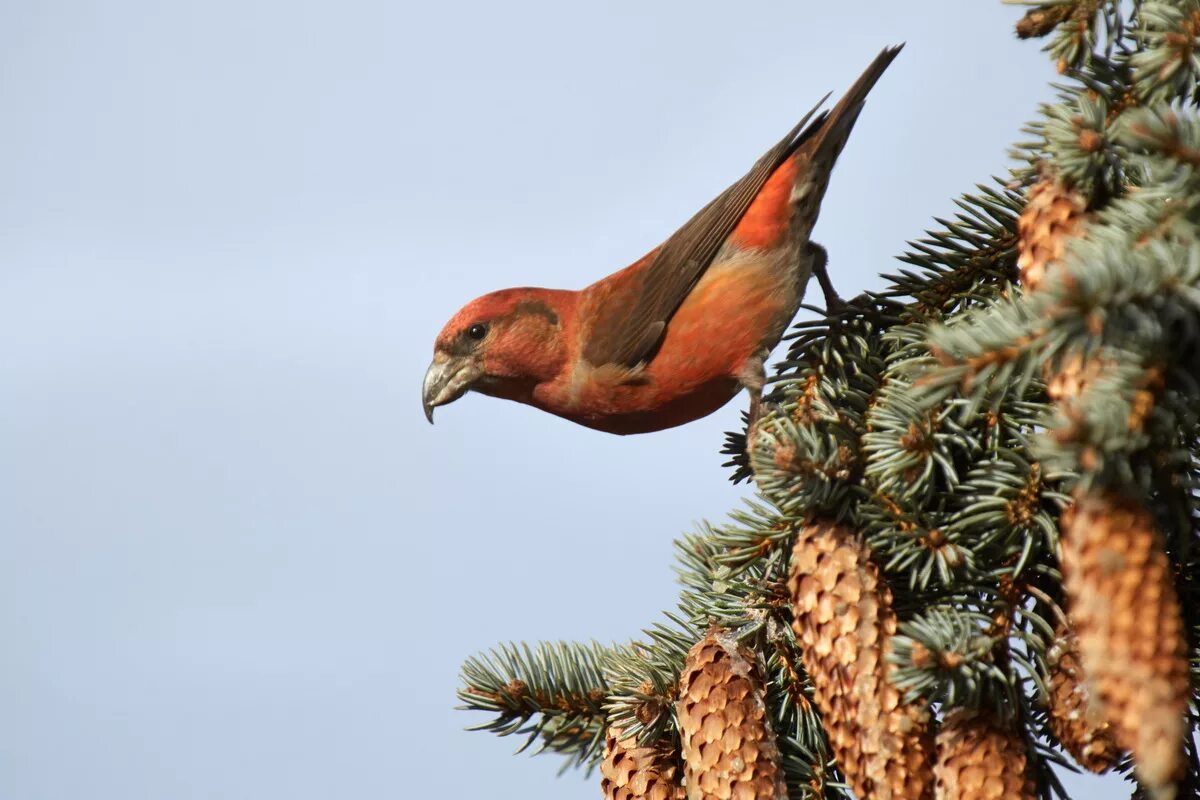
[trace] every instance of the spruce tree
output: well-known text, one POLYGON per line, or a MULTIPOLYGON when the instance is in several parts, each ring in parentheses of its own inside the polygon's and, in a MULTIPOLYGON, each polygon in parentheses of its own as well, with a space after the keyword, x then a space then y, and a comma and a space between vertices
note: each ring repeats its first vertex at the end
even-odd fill
POLYGON ((956 201, 961 212, 909 246, 885 291, 865 293, 797 325, 771 385, 770 411, 752 431, 730 434, 725 447, 734 480, 752 479, 758 496, 720 525, 707 525, 677 541, 680 605, 651 623, 640 640, 617 646, 565 643, 503 644, 465 662, 460 697, 466 708, 488 713, 482 729, 525 736, 531 747, 567 756, 567 766, 596 767, 607 798, 1047 798, 1066 795, 1051 766, 1125 774, 1141 797, 1168 798, 1200 795, 1192 673, 1197 663, 1200 493, 1200 118, 1200 0, 1069 0, 1033 6, 1015 26, 1021 38, 1043 37, 1061 79, 1057 98, 1030 123, 1007 178, 989 180, 956 201))

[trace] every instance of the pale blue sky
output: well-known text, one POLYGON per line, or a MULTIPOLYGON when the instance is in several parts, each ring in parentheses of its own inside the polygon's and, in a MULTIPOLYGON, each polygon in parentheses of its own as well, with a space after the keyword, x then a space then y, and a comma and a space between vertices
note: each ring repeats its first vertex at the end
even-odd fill
POLYGON ((209 0, 205 3, 41 0, 0 4, 0 664, 0 796, 3 800, 454 797, 596 798, 599 788, 573 774, 556 780, 557 760, 510 756, 516 742, 461 730, 479 719, 453 710, 460 661, 504 639, 629 638, 675 601, 670 540, 701 518, 719 519, 747 490, 728 486, 717 450, 745 400, 684 429, 623 440, 514 405, 470 396, 424 423, 417 391, 437 329, 472 296, 508 285, 582 286, 638 257, 735 177, 826 91, 841 92, 884 44, 909 43, 875 90, 836 171, 816 233, 847 296, 900 266, 891 258, 976 182, 1004 171, 1007 147, 1054 75, 1047 58, 1009 33, 1021 9, 964 0, 889 2, 426 3, 209 0))

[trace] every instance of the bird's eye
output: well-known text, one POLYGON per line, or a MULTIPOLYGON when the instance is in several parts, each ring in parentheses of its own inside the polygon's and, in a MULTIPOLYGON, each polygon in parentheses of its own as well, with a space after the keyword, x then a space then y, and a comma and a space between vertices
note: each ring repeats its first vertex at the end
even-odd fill
POLYGON ((488 330, 486 325, 477 323, 471 326, 467 330, 467 336, 472 339, 478 341, 483 339, 486 335, 488 330))

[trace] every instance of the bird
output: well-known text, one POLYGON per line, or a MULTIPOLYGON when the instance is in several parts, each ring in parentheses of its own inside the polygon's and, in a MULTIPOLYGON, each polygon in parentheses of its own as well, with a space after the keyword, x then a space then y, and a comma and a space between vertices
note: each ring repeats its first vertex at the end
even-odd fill
POLYGON ((451 403, 470 391, 526 404, 592 429, 620 435, 648 433, 688 423, 716 411, 744 389, 750 393, 748 423, 752 430, 762 412, 766 361, 800 308, 809 278, 815 273, 830 305, 839 302, 826 270, 828 256, 824 248, 809 239, 833 168, 873 86, 905 45, 884 48, 830 111, 821 111, 828 93, 742 177, 706 205, 660 245, 630 265, 580 290, 522 287, 490 292, 468 303, 452 316, 435 339, 433 359, 422 381, 422 402, 426 418, 432 424, 434 408, 451 403))

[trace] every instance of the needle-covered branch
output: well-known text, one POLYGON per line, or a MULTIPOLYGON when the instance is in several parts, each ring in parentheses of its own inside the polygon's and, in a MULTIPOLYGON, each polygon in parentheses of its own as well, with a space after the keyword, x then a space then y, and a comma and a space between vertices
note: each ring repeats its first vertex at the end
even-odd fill
POLYGON ((750 429, 729 433, 725 449, 735 482, 751 478, 757 496, 721 524, 703 524, 676 542, 680 602, 629 644, 509 646, 467 662, 461 696, 468 707, 491 715, 483 729, 524 735, 541 749, 566 753, 574 764, 602 764, 604 796, 621 800, 754 797, 891 799, 1066 798, 1055 768, 1122 772, 1155 800, 1195 795, 1200 788, 1195 707, 1200 679, 1200 241, 1200 52, 1200 0, 1055 0, 1033 4, 1016 29, 1022 38, 1043 37, 1063 81, 1015 148, 1011 175, 958 199, 959 212, 910 245, 884 290, 860 295, 795 326, 785 356, 769 377, 762 414, 750 429))

